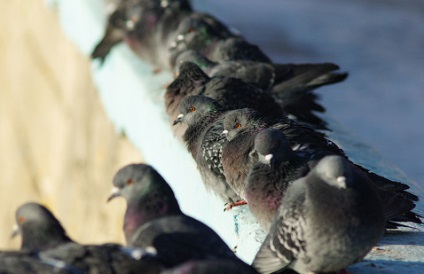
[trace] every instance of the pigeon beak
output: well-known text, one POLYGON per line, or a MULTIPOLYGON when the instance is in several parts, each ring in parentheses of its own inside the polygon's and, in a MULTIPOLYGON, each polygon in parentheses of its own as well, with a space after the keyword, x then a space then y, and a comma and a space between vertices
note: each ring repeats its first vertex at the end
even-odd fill
POLYGON ((180 114, 176 117, 178 118, 174 120, 173 125, 174 126, 182 122, 184 115, 185 114, 180 114))
POLYGON ((112 194, 108 197, 107 202, 109 202, 113 199, 117 197, 121 196, 120 189, 117 187, 113 187, 111 193, 112 194))
POLYGON ((227 135, 229 131, 227 130, 223 130, 221 134, 222 135, 227 135))
POLYGON ((11 238, 15 238, 17 235, 21 234, 21 230, 17 224, 14 224, 12 228, 12 231, 11 238))

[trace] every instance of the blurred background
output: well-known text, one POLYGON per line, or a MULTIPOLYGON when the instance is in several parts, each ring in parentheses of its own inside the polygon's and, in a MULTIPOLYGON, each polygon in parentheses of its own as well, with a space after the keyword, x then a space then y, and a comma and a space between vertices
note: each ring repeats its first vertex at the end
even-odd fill
MULTIPOLYGON (((0 5, 0 24, 3 28, 0 34, 0 209, 0 249, 17 248, 21 240, 9 238, 16 208, 26 201, 38 201, 48 206, 62 222, 71 236, 83 243, 123 242, 121 229, 124 201, 115 201, 113 206, 105 203, 111 187, 111 181, 116 170, 124 164, 142 160, 142 155, 123 135, 117 132, 105 113, 92 78, 89 56, 78 49, 63 32, 57 6, 66 1, 18 0, 1 0, 0 5), (58 2, 47 7, 44 2, 58 2)), ((330 117, 335 118, 353 134, 367 143, 419 185, 424 186, 424 122, 424 2, 420 0, 382 1, 312 0, 285 1, 279 0, 197 0, 192 2, 197 9, 209 12, 240 31, 249 41, 257 44, 277 62, 335 62, 351 74, 344 83, 318 90, 330 117)), ((103 0, 89 0, 100 8, 103 0)))
POLYGON ((99 243, 109 241, 123 241, 122 228, 122 218, 125 206, 124 201, 119 199, 112 204, 106 204, 106 200, 109 195, 113 176, 117 169, 128 163, 142 160, 141 155, 125 137, 118 134, 104 112, 91 76, 89 57, 82 55, 62 31, 57 12, 52 8, 47 8, 42 0, 21 1, 9 0, 0 2, 0 70, 0 223, 0 249, 20 247, 20 239, 10 239, 16 208, 27 201, 41 202, 50 208, 63 224, 70 236, 83 243, 99 243))

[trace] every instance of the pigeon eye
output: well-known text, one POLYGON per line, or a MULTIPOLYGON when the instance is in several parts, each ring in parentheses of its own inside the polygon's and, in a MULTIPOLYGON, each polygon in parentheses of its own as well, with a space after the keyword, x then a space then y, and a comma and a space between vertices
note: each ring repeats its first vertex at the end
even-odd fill
POLYGON ((243 126, 239 123, 238 123, 233 127, 237 129, 238 129, 242 127, 243 126))
POLYGON ((192 27, 190 27, 187 32, 187 33, 191 33, 194 32, 194 28, 192 27))
POLYGON ((192 106, 189 108, 189 112, 193 112, 197 109, 193 106, 192 106))
POLYGON ((22 216, 19 216, 18 221, 18 223, 22 224, 25 220, 26 219, 22 216))
POLYGON ((132 178, 127 181, 127 185, 129 185, 133 184, 133 179, 132 178))

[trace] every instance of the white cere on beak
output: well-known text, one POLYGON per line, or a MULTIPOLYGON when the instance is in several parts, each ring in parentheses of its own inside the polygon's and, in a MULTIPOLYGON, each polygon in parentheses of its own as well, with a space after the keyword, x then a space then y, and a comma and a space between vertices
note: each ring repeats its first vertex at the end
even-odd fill
POLYGON ((130 20, 129 19, 126 23, 126 27, 130 30, 134 30, 135 25, 134 21, 130 20))
POLYGON ((177 40, 180 41, 184 39, 184 35, 180 34, 177 36, 177 40))
POLYGON ((161 1, 161 4, 160 4, 162 8, 164 8, 168 7, 169 3, 167 0, 165 0, 161 1))
POLYGON ((184 114, 179 114, 177 117, 177 119, 183 118, 184 116, 184 114))
POLYGON ((117 187, 113 187, 111 191, 111 195, 114 195, 120 192, 120 189, 117 187))
POLYGON ((273 157, 273 154, 268 154, 264 156, 265 160, 268 162, 270 162, 273 157))
POLYGON ((228 130, 224 130, 223 129, 222 134, 228 134, 228 130))
POLYGON ((338 183, 341 188, 346 188, 346 177, 344 176, 340 176, 336 178, 337 183, 338 183))

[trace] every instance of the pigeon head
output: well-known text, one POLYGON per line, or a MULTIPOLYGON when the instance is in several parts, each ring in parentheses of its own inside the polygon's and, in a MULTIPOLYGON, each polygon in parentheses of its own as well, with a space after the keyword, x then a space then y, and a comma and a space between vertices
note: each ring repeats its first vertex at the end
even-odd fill
POLYGON ((190 83, 194 86, 199 86, 209 80, 209 79, 208 75, 204 73, 202 69, 196 64, 192 62, 182 62, 179 68, 180 73, 177 79, 181 78, 185 79, 185 81, 190 83))
POLYGON ((326 182, 330 185, 337 188, 344 189, 352 187, 351 177, 352 168, 349 164, 347 160, 340 156, 333 155, 331 156, 327 156, 320 160, 314 169, 316 174, 326 182))
POLYGON ((283 133, 279 130, 273 128, 269 128, 261 131, 256 135, 254 145, 254 150, 258 154, 259 160, 264 164, 270 165, 273 164, 277 164, 290 158, 294 153, 291 148, 291 147, 283 133))
POLYGON ((186 50, 181 53, 177 56, 176 63, 175 75, 178 76, 180 73, 180 65, 185 62, 190 62, 195 64, 204 70, 213 65, 215 64, 200 53, 198 51, 192 50, 186 50))
POLYGON ((226 135, 228 141, 232 140, 239 134, 244 132, 248 132, 254 130, 259 129, 260 124, 261 120, 260 114, 256 111, 252 109, 246 108, 238 109, 231 111, 227 113, 224 119, 224 130, 222 133, 226 135))
POLYGON ((108 201, 120 196, 124 197, 127 203, 127 208, 124 219, 124 232, 128 243, 136 229, 147 222, 165 216, 182 214, 179 205, 171 188, 159 173, 151 166, 144 164, 130 164, 120 169, 114 177, 112 193, 108 199, 108 201))
POLYGON ((179 114, 174 122, 174 126, 175 125, 182 122, 190 126, 198 122, 202 122, 206 117, 219 112, 223 109, 214 99, 204 96, 189 96, 185 97, 180 101, 179 108, 179 114))
POLYGON ((16 225, 13 232, 12 238, 21 233, 22 237, 22 242, 21 249, 26 250, 37 251, 49 249, 68 242, 72 241, 66 234, 64 229, 60 223, 48 209, 37 203, 31 202, 20 206, 16 212, 16 225))
POLYGON ((182 19, 178 26, 178 27, 176 40, 171 44, 170 51, 178 54, 188 49, 192 49, 202 51, 208 51, 208 47, 212 45, 217 41, 223 39, 234 36, 234 34, 223 24, 215 18, 205 13, 196 13, 196 12, 182 19))
POLYGON ((125 166, 119 170, 114 177, 113 182, 114 187, 113 188, 112 193, 108 200, 109 201, 119 196, 125 197, 127 203, 138 202, 142 202, 151 198, 156 195, 160 194, 163 200, 167 201, 171 204, 175 204, 178 206, 174 193, 168 184, 158 172, 152 167, 146 164, 130 164, 125 166))
POLYGON ((193 63, 189 62, 184 62, 180 65, 179 70, 180 72, 178 77, 174 79, 174 81, 167 87, 166 96, 172 98, 176 96, 196 95, 200 92, 196 89, 198 89, 207 82, 210 78, 204 73, 200 67, 193 63))

